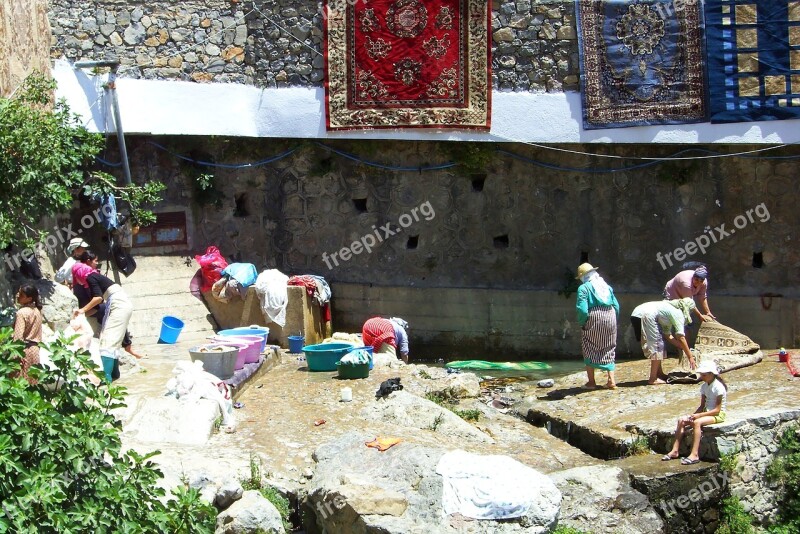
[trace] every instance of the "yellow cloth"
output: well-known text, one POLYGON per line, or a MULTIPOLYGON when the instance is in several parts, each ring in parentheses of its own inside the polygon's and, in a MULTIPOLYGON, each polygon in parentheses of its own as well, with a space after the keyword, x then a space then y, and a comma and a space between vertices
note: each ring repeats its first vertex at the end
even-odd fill
POLYGON ((382 438, 378 437, 372 441, 364 443, 368 447, 376 448, 382 452, 403 441, 399 438, 394 438, 390 437, 382 438))

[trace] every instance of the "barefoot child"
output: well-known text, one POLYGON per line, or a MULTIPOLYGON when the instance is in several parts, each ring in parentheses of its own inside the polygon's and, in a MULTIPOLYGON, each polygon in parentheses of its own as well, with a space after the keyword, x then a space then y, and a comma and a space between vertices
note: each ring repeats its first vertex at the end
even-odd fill
POLYGON ((661 458, 665 461, 678 458, 680 443, 684 434, 688 430, 693 430, 693 442, 690 454, 681 460, 681 464, 688 465, 699 463, 699 449, 703 426, 724 422, 727 396, 727 386, 720 376, 719 370, 713 361, 702 361, 696 370, 701 379, 701 403, 695 413, 680 417, 678 421, 674 443, 670 452, 661 458))

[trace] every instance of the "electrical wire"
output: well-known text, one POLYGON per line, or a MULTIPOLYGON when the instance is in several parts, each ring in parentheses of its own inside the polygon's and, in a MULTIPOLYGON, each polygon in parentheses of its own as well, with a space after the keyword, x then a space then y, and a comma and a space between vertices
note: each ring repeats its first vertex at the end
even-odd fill
POLYGON ((386 165, 363 159, 350 153, 331 147, 319 142, 314 143, 324 149, 351 160, 361 164, 382 169, 396 171, 415 171, 419 172, 428 171, 441 170, 454 167, 459 163, 451 162, 438 165, 420 166, 415 167, 411 166, 394 166, 386 165))
POLYGON ((667 157, 669 158, 656 157, 620 156, 594 153, 557 147, 549 145, 544 145, 497 135, 499 138, 509 142, 523 144, 537 148, 568 153, 569 154, 622 160, 627 159, 633 160, 654 161, 675 161, 705 159, 711 159, 727 157, 738 157, 750 154, 759 153, 763 152, 800 144, 800 141, 796 141, 768 147, 733 153, 714 153, 708 156, 685 158, 667 157))
MULTIPOLYGON (((503 149, 495 148, 495 152, 532 165, 560 172, 573 172, 591 174, 609 174, 641 169, 673 161, 680 161, 693 158, 678 157, 682 154, 697 151, 710 154, 715 152, 706 149, 694 148, 684 149, 666 158, 652 158, 644 163, 616 168, 570 167, 544 162, 503 149)), ((450 162, 434 165, 408 166, 400 166, 388 165, 365 159, 359 156, 346 151, 334 148, 323 143, 315 141, 315 145, 325 150, 360 164, 381 169, 398 172, 425 172, 442 170, 459 166, 458 162, 450 162)), ((168 153, 178 159, 202 166, 231 169, 253 168, 269 164, 287 157, 299 149, 301 144, 272 157, 250 163, 224 164, 200 160, 179 154, 156 142, 148 141, 148 144, 168 153)), ((774 156, 755 155, 746 153, 737 157, 745 159, 768 160, 787 160, 800 159, 800 155, 774 156)), ((112 167, 120 167, 122 162, 114 163, 96 156, 96 162, 112 167)))
POLYGON ((178 154, 163 146, 163 145, 150 141, 147 143, 166 152, 179 159, 203 166, 220 168, 233 169, 252 168, 262 166, 282 159, 290 155, 298 149, 298 145, 282 153, 272 157, 252 163, 234 164, 224 164, 199 160, 178 154))

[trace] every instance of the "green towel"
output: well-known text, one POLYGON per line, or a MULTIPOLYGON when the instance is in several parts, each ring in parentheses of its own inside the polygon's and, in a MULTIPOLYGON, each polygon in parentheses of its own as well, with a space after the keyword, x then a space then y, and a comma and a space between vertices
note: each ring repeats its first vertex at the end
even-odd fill
POLYGON ((467 369, 490 370, 530 371, 548 369, 552 366, 546 363, 533 361, 525 362, 492 362, 480 360, 468 360, 464 361, 459 361, 447 362, 446 368, 467 369))

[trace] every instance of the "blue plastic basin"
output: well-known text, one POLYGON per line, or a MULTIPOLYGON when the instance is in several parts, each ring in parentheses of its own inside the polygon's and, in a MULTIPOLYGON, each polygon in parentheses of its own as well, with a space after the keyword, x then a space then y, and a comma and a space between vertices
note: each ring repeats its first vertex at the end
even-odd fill
POLYGON ((324 344, 311 345, 303 347, 303 351, 306 359, 309 371, 337 371, 336 364, 342 357, 353 349, 352 345, 348 343, 322 343, 324 344))

